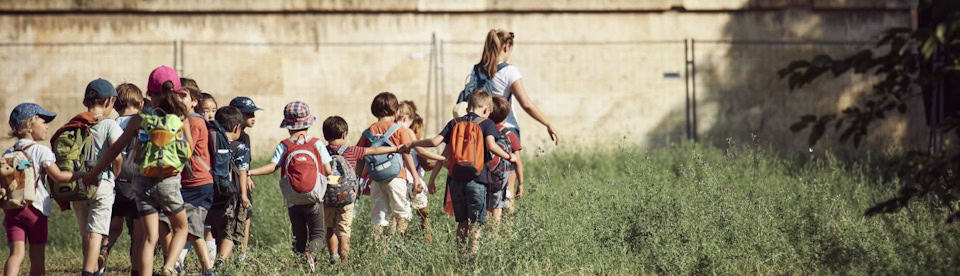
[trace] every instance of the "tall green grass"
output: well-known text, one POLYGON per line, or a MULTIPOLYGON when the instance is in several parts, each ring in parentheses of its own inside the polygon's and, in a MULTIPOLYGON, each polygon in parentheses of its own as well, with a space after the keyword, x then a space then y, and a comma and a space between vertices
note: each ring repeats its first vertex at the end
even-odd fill
MULTIPOLYGON (((353 227, 353 259, 347 264, 331 266, 320 263, 319 274, 748 274, 957 274, 960 252, 960 234, 955 226, 944 224, 939 207, 926 202, 915 202, 900 214, 865 218, 862 213, 869 206, 894 194, 897 182, 879 182, 880 169, 861 163, 840 161, 828 155, 797 162, 760 149, 720 149, 708 146, 687 144, 651 150, 627 149, 604 153, 561 152, 527 160, 527 196, 519 202, 519 213, 508 218, 502 229, 484 228, 480 256, 469 260, 458 258, 453 240, 455 222, 439 208, 440 194, 430 196, 435 243, 426 243, 420 230, 413 226, 407 236, 394 238, 384 249, 371 246, 368 197, 361 200, 353 227)), ((223 275, 275 275, 306 274, 306 268, 291 253, 289 224, 275 175, 257 179, 250 259, 243 265, 229 264, 223 275)), ((79 272, 79 238, 73 213, 57 213, 52 219, 48 266, 55 273, 79 272)), ((114 253, 110 266, 126 268, 129 264, 124 255, 114 253)), ((127 244, 125 236, 115 252, 125 252, 127 244)), ((195 261, 191 261, 193 271, 199 271, 195 261)))

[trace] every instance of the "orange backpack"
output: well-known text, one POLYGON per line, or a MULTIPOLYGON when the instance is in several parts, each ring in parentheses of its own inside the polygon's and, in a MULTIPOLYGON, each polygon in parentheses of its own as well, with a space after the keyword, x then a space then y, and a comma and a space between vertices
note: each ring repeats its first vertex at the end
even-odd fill
POLYGON ((484 156, 485 152, 484 139, 480 124, 485 118, 478 117, 468 120, 458 120, 450 132, 448 145, 449 155, 447 164, 447 168, 453 178, 458 181, 469 181, 478 177, 481 173, 484 167, 484 156))

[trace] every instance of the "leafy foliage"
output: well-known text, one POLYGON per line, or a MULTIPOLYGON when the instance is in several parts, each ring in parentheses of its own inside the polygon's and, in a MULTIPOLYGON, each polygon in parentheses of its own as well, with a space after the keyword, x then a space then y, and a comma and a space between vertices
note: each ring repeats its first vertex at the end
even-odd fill
MULTIPOLYGON (((787 80, 790 90, 794 91, 828 74, 837 77, 847 73, 876 75, 879 79, 873 86, 871 92, 862 96, 859 103, 845 109, 838 114, 804 115, 789 128, 796 133, 810 127, 809 142, 811 146, 817 143, 829 128, 840 133, 839 141, 859 147, 875 122, 886 119, 891 112, 905 113, 909 108, 923 108, 923 106, 910 106, 906 100, 924 95, 921 87, 929 87, 960 72, 960 1, 950 0, 920 0, 919 11, 923 21, 917 29, 907 28, 893 28, 886 31, 872 49, 865 49, 845 58, 836 58, 826 55, 818 55, 809 60, 795 61, 777 72, 780 77, 787 80)), ((903 208, 912 199, 930 196, 940 199, 948 207, 957 200, 953 194, 959 187, 957 174, 960 155, 914 151, 907 154, 899 165, 899 176, 907 181, 897 196, 867 210, 867 215, 895 212, 903 208)), ((960 113, 947 114, 937 126, 938 131, 960 135, 960 113)), ((960 212, 955 211, 950 218, 960 218, 960 212)))

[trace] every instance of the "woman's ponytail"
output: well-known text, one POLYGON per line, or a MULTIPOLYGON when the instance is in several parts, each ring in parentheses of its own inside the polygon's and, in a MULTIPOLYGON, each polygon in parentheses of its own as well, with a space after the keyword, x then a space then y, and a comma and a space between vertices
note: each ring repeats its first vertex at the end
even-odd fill
POLYGON ((485 40, 482 56, 479 64, 486 72, 489 78, 493 78, 497 70, 497 66, 499 62, 499 56, 502 51, 501 33, 504 31, 497 29, 491 29, 488 33, 485 40))

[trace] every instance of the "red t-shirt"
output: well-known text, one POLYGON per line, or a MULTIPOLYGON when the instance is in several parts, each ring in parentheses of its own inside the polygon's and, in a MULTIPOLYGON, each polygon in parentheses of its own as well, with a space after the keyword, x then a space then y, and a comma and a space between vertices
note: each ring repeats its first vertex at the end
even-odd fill
MULTIPOLYGON (((401 127, 392 134, 389 140, 396 146, 413 142, 413 138, 410 136, 410 132, 405 127, 401 127)), ((383 134, 395 123, 390 121, 378 121, 370 126, 368 129, 374 134, 383 134)), ((358 147, 370 147, 371 145, 370 141, 365 137, 361 136, 357 144, 358 147)), ((406 175, 405 170, 401 170, 401 173, 396 178, 405 179, 406 175)))
POLYGON ((184 173, 181 181, 182 187, 195 187, 214 183, 210 168, 211 165, 210 160, 208 131, 206 127, 206 123, 204 119, 199 117, 189 116, 190 132, 195 143, 193 148, 191 160, 192 164, 190 167, 192 173, 192 177, 184 173))
MULTIPOLYGON (((348 146, 342 155, 354 169, 356 168, 357 162, 361 160, 364 156, 367 148, 363 147, 355 146, 348 146)), ((336 155, 340 148, 346 145, 328 145, 327 147, 330 154, 332 156, 336 155)))

